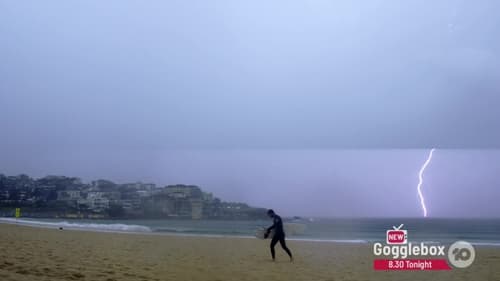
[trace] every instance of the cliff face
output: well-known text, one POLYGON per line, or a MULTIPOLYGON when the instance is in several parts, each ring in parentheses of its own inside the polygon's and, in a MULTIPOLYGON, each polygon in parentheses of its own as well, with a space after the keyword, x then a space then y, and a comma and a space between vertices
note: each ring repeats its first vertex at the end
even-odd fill
POLYGON ((193 219, 259 219, 265 217, 265 209, 251 207, 243 203, 224 202, 209 193, 205 193, 198 186, 190 185, 171 185, 163 187, 158 187, 154 184, 142 183, 135 183, 117 184, 107 180, 99 180, 86 184, 77 178, 58 176, 50 176, 38 179, 33 179, 25 175, 15 176, 5 176, 0 174, 0 215, 10 215, 14 207, 22 207, 24 215, 36 217, 36 216, 77 218, 170 218, 193 219))
POLYGON ((143 208, 146 216, 153 217, 187 218, 196 219, 200 219, 204 218, 211 219, 223 218, 228 219, 253 219, 264 218, 265 213, 265 209, 251 207, 243 203, 233 203, 223 202, 209 194, 203 193, 199 187, 195 186, 175 185, 177 186, 168 186, 161 191, 153 195, 143 203, 143 208))

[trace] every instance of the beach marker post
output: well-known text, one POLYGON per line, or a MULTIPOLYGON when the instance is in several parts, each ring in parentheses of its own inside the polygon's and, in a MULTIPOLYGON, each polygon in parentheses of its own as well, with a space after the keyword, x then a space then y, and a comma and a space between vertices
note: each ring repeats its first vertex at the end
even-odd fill
POLYGON ((16 223, 18 219, 21 215, 21 211, 20 208, 16 208, 15 211, 15 213, 16 223))

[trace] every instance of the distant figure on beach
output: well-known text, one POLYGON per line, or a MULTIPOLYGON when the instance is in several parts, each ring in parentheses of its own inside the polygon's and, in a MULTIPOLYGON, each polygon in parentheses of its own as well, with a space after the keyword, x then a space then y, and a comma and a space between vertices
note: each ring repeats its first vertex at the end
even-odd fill
POLYGON ((285 233, 283 227, 283 223, 281 217, 275 213, 272 209, 270 209, 266 212, 268 216, 273 219, 273 225, 268 228, 267 229, 265 234, 264 237, 267 238, 272 230, 274 229, 274 235, 272 238, 271 242, 270 247, 272 258, 273 261, 275 261, 275 248, 274 248, 278 241, 279 241, 281 246, 286 252, 290 258, 290 261, 293 261, 292 253, 291 252, 286 245, 285 238, 285 233))

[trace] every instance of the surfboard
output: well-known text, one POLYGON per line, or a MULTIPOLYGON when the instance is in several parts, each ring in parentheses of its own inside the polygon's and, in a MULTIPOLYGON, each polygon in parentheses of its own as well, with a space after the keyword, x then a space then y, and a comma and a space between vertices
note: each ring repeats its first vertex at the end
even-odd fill
MULTIPOLYGON (((266 239, 265 235, 266 231, 266 228, 264 227, 259 227, 255 232, 255 237, 259 239, 266 239)), ((268 237, 266 238, 272 238, 274 235, 274 230, 271 230, 271 231, 268 237)))
MULTIPOLYGON (((306 228, 306 224, 294 223, 284 223, 283 227, 286 234, 291 236, 304 234, 306 228)), ((266 239, 264 236, 266 231, 266 227, 259 227, 255 232, 255 237, 259 239, 266 239)), ((266 238, 272 238, 274 235, 274 230, 271 230, 271 231, 270 235, 266 238)))

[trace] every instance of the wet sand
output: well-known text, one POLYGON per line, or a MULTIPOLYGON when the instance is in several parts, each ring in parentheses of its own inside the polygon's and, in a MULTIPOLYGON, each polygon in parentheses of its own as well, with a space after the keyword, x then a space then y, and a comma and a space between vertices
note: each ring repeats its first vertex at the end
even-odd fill
POLYGON ((88 232, 82 231, 47 229, 5 224, 0 224, 0 281, 17 280, 187 280, 221 281, 232 280, 321 280, 325 281, 360 280, 473 280, 500 281, 500 248, 477 248, 477 259, 470 268, 445 271, 378 272, 372 269, 374 258, 371 245, 341 244, 322 242, 304 242, 292 241, 288 243, 295 256, 295 262, 289 263, 287 255, 277 246, 277 262, 272 262, 269 257, 268 240, 233 238, 185 237, 177 236, 88 232))

